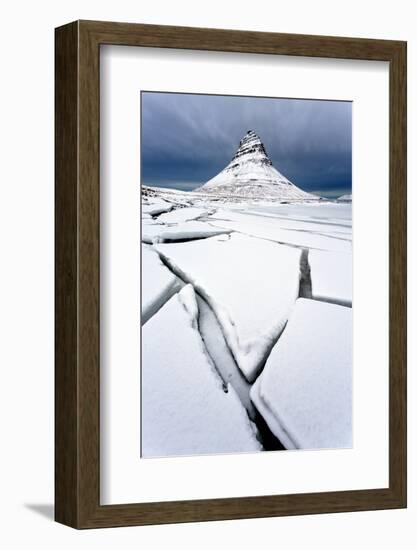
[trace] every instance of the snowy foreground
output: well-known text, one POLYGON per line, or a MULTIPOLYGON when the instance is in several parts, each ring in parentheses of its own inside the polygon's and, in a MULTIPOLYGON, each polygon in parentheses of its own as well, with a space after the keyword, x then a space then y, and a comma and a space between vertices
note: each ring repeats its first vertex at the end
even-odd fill
POLYGON ((147 457, 258 451, 276 449, 346 448, 352 446, 352 235, 350 203, 300 202, 291 204, 227 201, 215 196, 147 188, 142 201, 142 456, 147 457))

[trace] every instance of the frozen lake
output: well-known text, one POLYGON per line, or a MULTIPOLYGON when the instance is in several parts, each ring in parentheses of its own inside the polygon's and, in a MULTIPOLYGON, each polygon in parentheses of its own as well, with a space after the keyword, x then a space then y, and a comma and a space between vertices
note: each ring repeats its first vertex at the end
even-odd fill
POLYGON ((157 196, 144 197, 142 204, 142 317, 144 350, 142 357, 142 457, 261 451, 277 449, 342 448, 351 444, 352 205, 326 202, 283 204, 226 202, 185 193, 161 193, 157 196))

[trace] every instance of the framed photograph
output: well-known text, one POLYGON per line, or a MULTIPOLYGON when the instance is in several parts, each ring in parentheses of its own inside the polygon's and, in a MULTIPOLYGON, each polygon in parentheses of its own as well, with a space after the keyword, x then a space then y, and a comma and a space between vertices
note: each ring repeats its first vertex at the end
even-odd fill
POLYGON ((406 42, 85 21, 77 21, 56 29, 56 520, 76 529, 399 508, 406 507, 406 42))

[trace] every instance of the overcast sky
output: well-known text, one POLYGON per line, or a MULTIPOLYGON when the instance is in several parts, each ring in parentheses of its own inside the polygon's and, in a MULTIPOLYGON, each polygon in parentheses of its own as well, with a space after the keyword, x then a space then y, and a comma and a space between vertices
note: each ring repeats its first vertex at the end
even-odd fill
POLYGON ((191 191, 213 177, 229 163, 236 151, 240 140, 250 128, 259 135, 274 166, 295 184, 307 191, 316 192, 324 196, 333 197, 351 192, 351 155, 352 141, 351 122, 352 104, 347 102, 281 99, 146 92, 141 93, 142 108, 142 124, 141 157, 142 183, 191 191))

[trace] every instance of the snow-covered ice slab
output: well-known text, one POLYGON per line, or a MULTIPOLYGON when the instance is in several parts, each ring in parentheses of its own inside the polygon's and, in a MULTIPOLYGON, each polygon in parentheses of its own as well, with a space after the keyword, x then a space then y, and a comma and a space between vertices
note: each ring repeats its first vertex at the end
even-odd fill
POLYGON ((183 286, 182 282, 163 265, 157 253, 151 247, 144 245, 142 249, 142 324, 146 323, 162 306, 165 302, 183 286))
POLYGON ((177 294, 142 328, 142 456, 149 457, 222 453, 251 452, 263 450, 246 412, 230 384, 226 394, 223 390, 222 382, 208 356, 197 328, 198 308, 192 285, 187 285, 177 294))
POLYGON ((352 446, 352 308, 305 299, 298 299, 294 311, 280 339, 271 352, 264 369, 251 390, 251 398, 274 434, 279 438, 286 448, 312 449, 317 448, 348 448, 352 446))
POLYGON ((172 242, 179 241, 205 238, 217 235, 232 233, 231 229, 222 228, 213 226, 206 222, 194 221, 188 221, 171 226, 167 226, 158 223, 148 224, 142 224, 142 241, 149 244, 156 243, 162 243, 168 241, 172 242))
POLYGON ((253 381, 264 363, 266 357, 286 323, 299 293, 300 265, 301 250, 237 234, 219 236, 193 242, 177 244, 156 244, 156 248, 173 270, 184 280, 193 284, 196 289, 206 300, 214 311, 229 346, 239 367, 248 381, 253 381))
POLYGON ((342 253, 314 250, 309 250, 309 259, 313 298, 338 303, 344 305, 352 305, 352 254, 348 253, 342 253))
POLYGON ((198 328, 208 353, 225 385, 230 384, 236 392, 242 404, 247 411, 250 418, 255 419, 256 413, 250 395, 251 384, 245 378, 236 363, 224 337, 222 330, 214 313, 210 307, 201 296, 196 296, 199 310, 198 328))
POLYGON ((158 217, 158 221, 165 223, 177 223, 184 222, 196 219, 207 214, 209 210, 195 207, 187 207, 185 208, 178 208, 169 212, 162 214, 158 217))
POLYGON ((142 213, 152 215, 150 216, 157 215, 162 213, 169 212, 173 207, 173 205, 167 202, 162 199, 154 199, 148 203, 142 203, 142 213))

